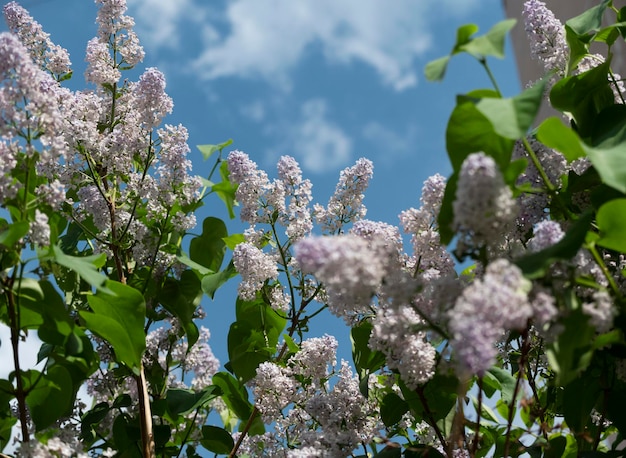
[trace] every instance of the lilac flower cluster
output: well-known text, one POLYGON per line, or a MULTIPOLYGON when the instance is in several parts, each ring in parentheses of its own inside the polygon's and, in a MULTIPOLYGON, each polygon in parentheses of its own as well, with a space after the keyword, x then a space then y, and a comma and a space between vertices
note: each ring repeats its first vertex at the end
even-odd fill
POLYGON ((347 457, 360 444, 368 444, 372 439, 378 426, 372 415, 374 406, 361 395, 359 385, 347 362, 342 361, 338 371, 328 370, 335 366, 337 342, 333 337, 326 337, 309 339, 302 342, 300 351, 291 356, 284 367, 271 362, 262 363, 257 369, 257 374, 252 382, 255 404, 266 423, 276 423, 275 433, 256 438, 246 438, 242 450, 254 454, 271 454, 272 449, 285 454, 284 441, 301 452, 289 452, 287 456, 301 456, 302 450, 308 450, 309 456, 328 456, 347 457), (339 379, 330 389, 326 381, 335 376, 339 379))
POLYGON ((488 265, 484 276, 476 280, 464 290, 449 313, 449 327, 452 334, 452 343, 460 370, 472 374, 483 375, 494 363, 497 352, 495 344, 503 335, 506 330, 523 330, 534 313, 528 297, 532 284, 524 278, 519 268, 504 259, 498 259, 488 265))
POLYGON ((468 156, 463 163, 459 175, 455 200, 453 204, 454 216, 454 227, 463 236, 458 245, 473 247, 487 246, 494 247, 501 243, 504 236, 512 229, 517 213, 517 207, 510 188, 506 185, 499 169, 493 158, 482 153, 475 153, 468 156))
POLYGON ((562 24, 546 6, 544 2, 537 0, 529 0, 524 3, 523 15, 525 26, 525 30, 529 39, 531 48, 531 55, 542 63, 546 72, 556 70, 561 76, 565 75, 569 53, 565 37, 565 30, 562 24))

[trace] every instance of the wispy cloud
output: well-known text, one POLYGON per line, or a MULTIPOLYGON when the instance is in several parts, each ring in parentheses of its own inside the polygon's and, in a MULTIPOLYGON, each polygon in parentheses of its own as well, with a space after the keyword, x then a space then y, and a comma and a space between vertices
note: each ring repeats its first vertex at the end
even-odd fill
POLYGON ((382 163, 395 164, 398 158, 416 152, 417 128, 409 126, 404 132, 399 132, 388 127, 375 120, 366 124, 362 130, 362 136, 368 146, 367 155, 375 155, 382 163))
POLYGON ((329 116, 328 102, 324 99, 316 98, 305 101, 301 106, 298 117, 294 120, 284 120, 276 123, 265 133, 274 136, 282 134, 282 138, 266 155, 266 160, 271 163, 276 161, 278 155, 286 154, 293 156, 297 159, 304 170, 313 173, 320 173, 340 168, 348 164, 352 157, 353 144, 349 135, 335 122, 329 116))
POLYGON ((182 32, 183 19, 190 19, 196 24, 204 44, 204 49, 194 62, 193 67, 201 77, 209 80, 223 77, 262 78, 284 87, 289 87, 291 70, 302 60, 310 46, 319 46, 327 61, 341 63, 362 62, 376 70, 385 84, 399 91, 414 86, 418 80, 413 61, 432 45, 431 30, 428 22, 435 16, 448 17, 465 13, 473 7, 479 0, 352 0, 230 0, 223 11, 212 11, 199 0, 131 0, 132 12, 137 18, 139 28, 152 46, 175 46, 178 42, 176 37, 182 32), (220 21, 226 31, 218 35, 216 24, 209 21, 220 21))

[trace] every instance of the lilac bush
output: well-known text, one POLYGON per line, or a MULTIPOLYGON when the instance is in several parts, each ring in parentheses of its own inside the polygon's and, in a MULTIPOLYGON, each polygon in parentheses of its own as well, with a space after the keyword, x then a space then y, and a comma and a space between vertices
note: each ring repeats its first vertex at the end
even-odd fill
POLYGON ((336 189, 326 205, 315 202, 311 185, 292 156, 280 157, 273 180, 242 150, 221 155, 230 142, 199 147, 206 159, 219 154, 207 179, 193 175, 185 127, 163 124, 173 107, 162 72, 148 67, 135 83, 122 78, 123 72, 139 66, 144 54, 123 0, 98 0, 98 33, 86 47, 88 89, 74 92, 62 86, 72 75, 68 52, 53 42, 26 10, 13 1, 2 9, 11 32, 0 34, 0 265, 0 320, 10 328, 13 371, 0 385, 0 448, 14 447, 16 456, 188 456, 347 457, 622 456, 626 427, 625 256, 626 202, 624 83, 610 68, 611 57, 589 54, 590 43, 623 41, 626 13, 606 1, 562 25, 540 0, 526 1, 523 14, 532 56, 542 62, 547 76, 515 97, 503 98, 489 68, 488 57, 502 57, 505 35, 515 22, 503 21, 481 36, 473 24, 461 26, 452 53, 427 65, 426 77, 441 81, 451 58, 462 51, 478 59, 494 86, 458 97, 447 128, 447 150, 454 172, 447 178, 437 174, 425 180, 420 201, 390 222, 366 220, 365 194, 374 165, 363 157, 341 172, 336 189), (236 318, 228 334, 228 360, 222 367, 211 350, 209 330, 196 324, 206 317, 200 302, 232 278, 237 278, 236 318), (337 360, 338 340, 332 336, 309 337, 309 325, 327 312, 343 319, 350 328, 353 361, 337 360), (191 235, 198 209, 214 193, 249 226, 240 234, 230 234, 220 218, 205 217, 200 235, 191 235), (39 369, 23 367, 18 350, 24 338, 35 330, 42 341, 39 369), (534 124, 541 103, 549 103, 563 115, 534 124), (601 18, 612 14, 613 23, 604 27, 601 18), (90 399, 77 396, 84 386, 90 399))

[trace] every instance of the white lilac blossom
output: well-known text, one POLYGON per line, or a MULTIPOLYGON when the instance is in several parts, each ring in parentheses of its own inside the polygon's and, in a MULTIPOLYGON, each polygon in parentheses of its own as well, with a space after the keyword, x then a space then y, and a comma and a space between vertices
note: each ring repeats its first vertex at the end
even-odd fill
POLYGON ((66 49, 52 43, 48 33, 44 32, 40 24, 32 18, 26 9, 22 7, 16 2, 13 1, 6 4, 3 9, 5 19, 10 31, 15 34, 28 50, 35 63, 41 68, 46 70, 55 75, 60 75, 71 71, 71 65, 69 54, 66 49))
POLYGON ((336 362, 336 352, 338 345, 337 341, 333 336, 326 335, 320 338, 310 338, 303 341, 298 352, 289 358, 288 364, 291 369, 293 374, 302 376, 317 381, 328 377, 330 367, 335 366, 336 362))
POLYGON ((528 300, 531 283, 524 278, 520 269, 505 259, 497 259, 488 265, 484 276, 476 280, 464 290, 449 313, 449 326, 452 336, 451 343, 456 355, 458 365, 461 371, 482 375, 494 364, 497 353, 495 343, 507 330, 523 330, 532 316, 533 310, 528 300))
POLYGON ((255 405, 258 409, 265 423, 271 423, 277 420, 280 416, 282 410, 292 403, 297 401, 296 395, 299 384, 293 377, 289 368, 281 367, 272 362, 264 362, 259 365, 256 371, 256 375, 252 382, 255 405))
POLYGON ((438 173, 429 177, 424 181, 420 200, 422 204, 422 208, 430 213, 436 221, 436 219, 440 210, 446 186, 446 178, 438 173))
POLYGON ((617 314, 617 311, 613 303, 611 296, 605 291, 597 291, 592 294, 593 301, 582 303, 582 311, 589 316, 589 323, 595 328, 598 333, 604 333, 609 331, 612 327, 614 318, 617 314))
POLYGON ((265 253, 255 246, 247 242, 237 244, 233 252, 233 264, 242 277, 242 281, 238 284, 238 293, 241 298, 245 300, 252 300, 255 298, 257 291, 260 291, 266 281, 272 279, 274 280, 278 278, 278 271, 275 259, 270 255, 265 253))
POLYGON ((334 193, 331 197, 326 208, 318 204, 314 205, 314 213, 315 219, 321 226, 323 230, 329 233, 339 233, 344 225, 355 221, 364 217, 366 213, 366 209, 362 202, 364 197, 364 192, 368 185, 370 180, 373 175, 373 163, 367 159, 361 158, 353 166, 347 168, 342 171, 334 193))
POLYGON ((455 229, 461 233, 463 238, 462 243, 471 246, 494 246, 503 240, 504 236, 510 231, 517 215, 517 207, 511 191, 506 184, 498 167, 493 158, 482 153, 475 153, 468 156, 463 163, 459 175, 455 199, 453 205, 455 229))
POLYGON ((539 252, 559 242, 565 235, 558 222, 549 220, 544 220, 537 223, 534 229, 532 238, 528 242, 527 246, 530 252, 539 252))
POLYGON ((41 247, 50 245, 50 229, 48 217, 45 213, 40 212, 38 208, 35 211, 35 218, 33 222, 31 222, 29 231, 28 236, 30 242, 37 246, 41 247))
POLYGON ((118 82, 121 76, 120 70, 116 67, 112 57, 110 54, 108 45, 100 41, 96 38, 92 38, 87 44, 86 54, 87 68, 85 74, 86 81, 99 85, 107 84, 112 85, 118 82))
POLYGON ((295 159, 289 156, 282 156, 279 160, 277 166, 279 179, 282 180, 283 188, 289 200, 284 213, 280 215, 282 223, 286 228, 286 233, 290 240, 294 242, 310 234, 312 227, 311 210, 308 208, 312 198, 311 193, 312 186, 310 180, 303 180, 301 170, 295 159))
POLYGON ((361 444, 367 444, 372 440, 379 425, 373 417, 373 405, 360 392, 358 379, 354 376, 348 363, 342 360, 339 372, 339 379, 330 392, 321 392, 309 399, 306 404, 306 410, 319 424, 320 431, 305 431, 301 439, 303 447, 312 446, 323 449, 328 456, 339 457, 348 457, 353 450, 361 444))
POLYGON ((371 299, 379 286, 385 274, 385 259, 380 256, 379 251, 371 248, 367 240, 355 235, 343 235, 322 237, 314 236, 303 239, 294 246, 295 257, 303 273, 312 273, 324 286, 328 294, 329 311, 337 316, 342 317, 348 322, 368 311, 371 299))
POLYGON ((133 98, 133 108, 139 113, 139 125, 145 129, 152 129, 160 125, 164 117, 173 111, 173 101, 165 92, 166 84, 164 74, 154 67, 151 67, 146 69, 140 77, 138 82, 131 86, 131 91, 133 98))
POLYGON ((426 336, 423 332, 419 332, 419 328, 424 325, 424 321, 420 318, 413 308, 406 306, 392 307, 379 309, 373 322, 373 330, 369 342, 369 347, 373 350, 378 350, 385 354, 387 366, 393 370, 398 370, 402 379, 410 389, 415 389, 435 375, 436 349, 426 340, 426 336))
POLYGON ((544 2, 536 0, 529 0, 524 3, 524 8, 522 13, 524 20, 525 30, 529 40, 531 49, 531 55, 542 63, 546 72, 556 70, 560 76, 564 76, 566 70, 569 53, 565 35, 565 30, 562 24, 546 6, 544 2))
POLYGON ((252 224, 266 222, 263 206, 267 206, 267 201, 271 195, 272 187, 266 173, 258 168, 256 163, 250 159, 248 155, 240 151, 233 151, 229 153, 227 160, 230 180, 238 185, 236 196, 237 202, 241 205, 240 216, 241 220, 252 224))

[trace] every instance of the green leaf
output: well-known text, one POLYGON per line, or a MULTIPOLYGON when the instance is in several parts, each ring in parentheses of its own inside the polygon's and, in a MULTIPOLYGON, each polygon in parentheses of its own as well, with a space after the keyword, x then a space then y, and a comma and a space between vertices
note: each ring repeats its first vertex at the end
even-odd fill
POLYGON ((189 347, 196 343, 199 336, 197 327, 193 321, 195 311, 201 301, 202 297, 201 281, 193 271, 189 270, 184 270, 179 279, 171 278, 167 278, 157 294, 159 302, 163 305, 166 310, 179 319, 187 337, 189 347))
POLYGON ((560 321, 563 325, 563 330, 555 341, 547 347, 546 354, 551 367, 556 374, 555 383, 559 386, 565 386, 580 375, 587 367, 591 361, 593 353, 592 340, 596 330, 588 323, 589 317, 583 313, 580 307, 575 310, 571 310, 569 314, 560 321))
POLYGON ((442 245, 447 245, 452 241, 454 234, 453 224, 454 218, 453 204, 456 198, 456 194, 458 178, 458 173, 455 173, 447 180, 441 207, 438 217, 437 223, 439 230, 440 240, 442 245))
POLYGON ((19 221, 2 228, 0 235, 0 247, 12 248, 15 244, 21 240, 29 231, 30 225, 28 221, 19 221))
POLYGON ((446 131, 446 147, 454 171, 458 173, 464 160, 472 153, 483 151, 497 162, 501 169, 505 169, 509 164, 514 143, 512 139, 504 138, 496 133, 490 120, 477 108, 476 103, 490 97, 498 97, 494 91, 475 91, 463 96, 458 97, 457 104, 449 119, 446 131))
POLYGON ((52 246, 50 251, 53 258, 56 263, 77 273, 81 278, 94 287, 105 293, 111 294, 111 292, 105 284, 108 278, 98 271, 106 264, 106 254, 102 253, 97 255, 78 257, 68 255, 63 252, 59 246, 52 246))
POLYGON ((195 410, 209 402, 222 394, 222 390, 217 386, 211 385, 198 392, 181 389, 167 389, 166 396, 167 410, 172 419, 176 419, 179 415, 184 415, 195 410))
POLYGON ((505 403, 510 404, 514 397, 514 392, 516 383, 516 379, 507 371, 498 367, 494 366, 488 370, 488 374, 498 380, 500 386, 501 394, 501 398, 505 403))
POLYGON ((585 141, 591 134, 598 114, 604 109, 614 105, 614 95, 607 76, 610 70, 610 59, 600 65, 580 74, 563 78, 554 85, 550 93, 550 100, 553 107, 561 112, 572 114, 579 136, 585 141))
POLYGON ((38 432, 50 426, 59 418, 68 416, 72 410, 74 399, 74 389, 72 379, 69 373, 64 367, 57 365, 52 365, 44 375, 40 377, 38 371, 29 371, 23 374, 29 377, 28 384, 28 393, 26 397, 26 401, 28 405, 30 414, 38 432))
POLYGON ((501 98, 487 97, 483 98, 476 103, 476 107, 491 123, 495 133, 502 137, 514 140, 525 137, 535 118, 538 112, 544 96, 545 87, 547 80, 543 79, 531 87, 525 90, 520 94, 512 98, 501 98))
POLYGON ((590 415, 602 392, 599 380, 591 371, 586 371, 584 374, 574 380, 565 387, 563 394, 563 414, 568 427, 572 429, 574 433, 582 434, 585 430, 588 422, 590 422, 590 415))
POLYGON ((191 260, 192 260, 204 266, 214 272, 218 272, 222 263, 226 249, 226 245, 223 238, 228 236, 226 226, 221 219, 213 217, 206 217, 203 222, 203 227, 201 235, 193 238, 190 243, 189 251, 191 260))
POLYGON ((597 213, 596 221, 599 231, 599 239, 595 241, 599 246, 626 253, 626 198, 612 200, 602 205, 597 213))
POLYGON ((146 342, 144 330, 146 308, 144 299, 140 292, 131 287, 118 282, 108 280, 105 287, 113 293, 109 295, 101 290, 95 295, 88 297, 88 302, 93 312, 79 311, 80 316, 85 322, 88 329, 107 341, 113 347, 118 362, 125 364, 137 374, 141 363, 141 359, 146 346, 146 342))
POLYGON ((409 405, 416 419, 428 418, 430 415, 436 421, 444 419, 455 405, 457 399, 458 379, 450 375, 441 375, 437 374, 422 387, 418 387, 417 390, 422 390, 423 396, 428 402, 428 415, 419 395, 414 390, 410 390, 401 380, 400 385, 404 399, 409 405))
POLYGON ((602 27, 602 17, 607 7, 611 2, 611 0, 602 0, 602 3, 588 9, 580 15, 570 19, 566 23, 566 25, 571 28, 573 32, 579 36, 587 35, 598 30, 602 27))
POLYGON ((589 228, 593 219, 593 212, 586 212, 575 221, 562 239, 555 244, 541 251, 524 256, 515 261, 527 278, 532 279, 541 277, 553 263, 559 260, 568 260, 575 256, 584 242, 589 228))
POLYGON ((245 237, 244 235, 240 233, 236 233, 223 238, 223 240, 226 245, 228 249, 233 250, 239 244, 245 242, 245 237))
POLYGON ((429 62, 425 67, 424 73, 427 80, 430 81, 438 82, 443 80, 447 69, 447 66, 450 60, 451 56, 447 55, 429 62))
MULTIPOLYGON (((248 394, 244 385, 231 375, 225 372, 218 372, 212 378, 213 384, 221 388, 223 394, 222 399, 227 406, 238 418, 242 420, 240 424, 240 429, 244 427, 253 411, 253 406, 248 400, 248 394)), ((253 421, 249 433, 250 435, 262 434, 266 431, 260 416, 257 415, 253 421)))
POLYGON ((225 429, 214 426, 206 425, 202 427, 202 438, 200 442, 206 449, 217 454, 229 454, 234 447, 234 441, 230 433, 228 433, 225 429))
POLYGON ((219 169, 222 180, 221 182, 216 184, 211 188, 213 192, 215 192, 225 204, 231 219, 235 218, 234 207, 236 200, 235 196, 237 187, 237 185, 230 182, 229 178, 228 161, 223 161, 219 169))
POLYGON ((230 139, 222 143, 215 145, 210 144, 202 145, 197 145, 198 150, 202 153, 204 160, 208 160, 215 152, 222 151, 226 147, 232 144, 234 140, 230 139))
POLYGON ((218 273, 206 275, 202 278, 201 285, 203 292, 213 299, 216 291, 221 286, 239 273, 236 270, 232 261, 232 259, 226 268, 218 273))
POLYGON ((409 411, 409 407, 408 403, 395 393, 391 392, 392 393, 387 393, 381 402, 380 410, 381 418, 386 427, 391 427, 400 421, 405 413, 409 411))
POLYGON ((461 50, 466 52, 479 59, 489 56, 497 57, 501 59, 505 57, 504 49, 505 45, 505 39, 508 32, 513 28, 516 23, 516 19, 506 19, 496 24, 485 34, 469 41, 460 47, 461 50))
POLYGON ((372 323, 368 321, 364 321, 358 325, 352 328, 350 333, 350 337, 352 345, 352 354, 354 363, 357 371, 361 376, 365 373, 373 372, 381 368, 385 363, 385 357, 383 353, 378 351, 374 351, 370 349, 369 344, 370 337, 373 327, 372 323))
POLYGON ((581 140, 573 130, 564 125, 560 118, 554 117, 549 117, 541 123, 537 130, 536 135, 537 139, 543 144, 560 152, 570 162, 585 156, 586 154, 581 144, 581 140))
POLYGON ((594 148, 583 144, 585 150, 588 157, 602 179, 604 183, 621 192, 626 194, 626 159, 626 142, 607 149, 594 148))

